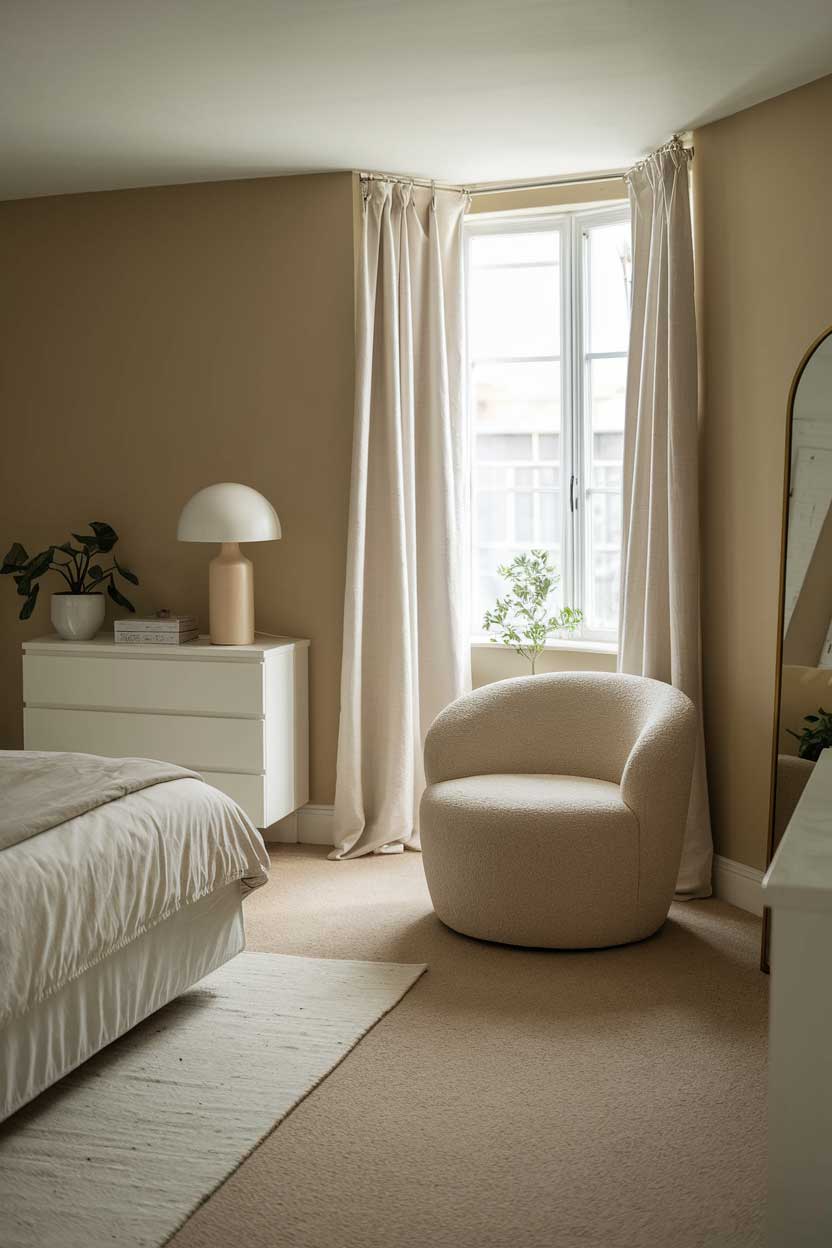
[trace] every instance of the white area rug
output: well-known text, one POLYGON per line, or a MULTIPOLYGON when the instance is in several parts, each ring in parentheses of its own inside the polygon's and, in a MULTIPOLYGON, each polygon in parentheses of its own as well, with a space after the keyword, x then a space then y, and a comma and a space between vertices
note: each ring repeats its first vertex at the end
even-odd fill
POLYGON ((0 1127, 0 1245, 9 1248, 157 1248, 300 1100, 316 1086, 384 1014, 392 1009, 423 972, 425 966, 311 959, 246 951, 81 1067, 0 1127))

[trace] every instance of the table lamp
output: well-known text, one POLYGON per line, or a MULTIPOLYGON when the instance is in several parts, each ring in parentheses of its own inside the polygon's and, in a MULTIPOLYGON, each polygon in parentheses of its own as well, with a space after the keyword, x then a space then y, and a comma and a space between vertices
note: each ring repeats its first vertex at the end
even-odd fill
POLYGON ((224 482, 203 488, 186 503, 179 518, 177 536, 180 541, 220 543, 221 549, 209 566, 209 631, 211 644, 238 645, 251 644, 254 639, 254 608, 252 563, 240 551, 239 543, 281 539, 281 525, 276 511, 263 495, 243 484, 224 482))

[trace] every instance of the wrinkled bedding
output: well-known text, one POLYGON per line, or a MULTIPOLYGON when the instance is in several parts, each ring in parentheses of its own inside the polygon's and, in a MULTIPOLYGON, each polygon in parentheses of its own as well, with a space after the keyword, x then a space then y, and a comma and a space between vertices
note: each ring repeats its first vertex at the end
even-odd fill
POLYGON ((158 782, 116 798, 0 851, 0 1027, 185 906, 236 880, 244 892, 265 884, 270 861, 259 833, 233 800, 187 772, 181 778, 158 782))
POLYGON ((143 758, 109 758, 77 752, 0 751, 0 850, 8 848, 111 801, 156 784, 187 777, 201 779, 196 773, 176 765, 143 758))

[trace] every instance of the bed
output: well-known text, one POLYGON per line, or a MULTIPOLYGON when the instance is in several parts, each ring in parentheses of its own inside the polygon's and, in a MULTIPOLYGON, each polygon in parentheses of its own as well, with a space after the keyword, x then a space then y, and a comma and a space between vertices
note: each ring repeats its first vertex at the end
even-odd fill
POLYGON ((143 759, 112 759, 82 754, 0 751, 0 1122, 74 1068, 240 951, 245 943, 241 903, 245 894, 267 882, 269 859, 260 834, 234 801, 185 768, 143 759))

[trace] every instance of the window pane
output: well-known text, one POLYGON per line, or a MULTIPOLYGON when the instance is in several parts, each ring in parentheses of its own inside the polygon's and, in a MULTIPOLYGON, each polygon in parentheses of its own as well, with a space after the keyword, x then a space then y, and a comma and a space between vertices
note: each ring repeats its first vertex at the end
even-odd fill
POLYGON ((479 491, 477 499, 477 509, 478 539, 483 543, 504 542, 507 537, 506 495, 502 492, 492 491, 479 491))
POLYGON ((590 423, 589 438, 590 471, 589 480, 592 487, 612 485, 620 489, 623 449, 624 411, 627 363, 625 358, 591 360, 588 367, 587 408, 590 423))
POLYGON ((474 590, 473 615, 473 627, 476 634, 483 632, 483 619, 485 612, 493 607, 498 597, 502 595, 504 583, 497 573, 497 566, 504 561, 505 551, 481 546, 478 552, 477 575, 474 590))
POLYGON ((484 357, 520 357, 560 355, 559 328, 558 266, 527 268, 471 269, 469 280, 469 342, 471 355, 474 360, 484 357))
POLYGON ((626 354, 629 343, 630 223, 605 223, 597 217, 580 218, 581 262, 575 275, 575 304, 568 309, 570 331, 585 354, 583 379, 575 394, 569 392, 569 376, 561 376, 561 229, 549 226, 532 231, 506 219, 493 234, 472 234, 467 256, 470 409, 474 427, 474 628, 482 631, 482 616, 507 589, 496 567, 533 548, 548 549, 561 576, 573 546, 583 552, 578 564, 585 572, 585 584, 567 586, 551 606, 567 600, 584 609, 586 632, 615 634, 617 623, 626 354), (579 448, 584 492, 574 513, 564 507, 568 488, 563 473, 570 466, 572 443, 579 448))
POLYGON ((621 525, 621 494, 591 494, 589 510, 588 560, 586 625, 594 631, 616 631, 618 624, 621 525))
POLYGON ((471 239, 470 254, 472 266, 513 264, 541 262, 551 264, 557 263, 559 256, 559 234, 555 231, 529 230, 520 232, 473 235, 471 239))
POLYGON ((531 488, 537 490, 550 490, 558 488, 558 468, 554 467, 536 468, 526 467, 514 469, 514 488, 531 488))
POLYGON ((508 470, 504 468, 477 465, 475 481, 478 490, 506 490, 508 483, 508 470))
MULTIPOLYGON (((472 410, 476 431, 483 431, 489 428, 553 432, 559 430, 561 422, 561 369, 558 363, 520 363, 490 362, 475 364, 472 369, 473 404, 472 410)), ((558 458, 547 451, 540 458, 558 458)))
POLYGON ((534 495, 528 491, 514 492, 514 530, 513 537, 515 542, 530 543, 534 542, 534 495))
POLYGON ((485 461, 528 460, 532 458, 532 439, 531 434, 487 434, 478 436, 476 440, 477 458, 479 462, 485 461))
POLYGON ((594 631, 616 632, 618 627, 619 569, 619 555, 597 553, 593 559, 590 581, 591 604, 587 620, 588 627, 594 631))
POLYGON ((590 496, 590 504, 593 541, 596 550, 616 550, 620 547, 621 539, 622 509, 621 494, 617 492, 593 492, 590 496))
POLYGON ((626 352, 628 348, 631 259, 631 234, 629 222, 586 227, 585 261, 588 278, 589 328, 589 352, 626 352))
POLYGON ((593 436, 593 459, 596 464, 599 460, 620 462, 623 454, 623 431, 603 433, 595 432, 593 436))
MULTIPOLYGON (((545 546, 560 545, 561 537, 561 496, 559 490, 539 494, 541 519, 540 534, 545 546)), ((562 576, 562 569, 559 562, 555 562, 558 571, 562 576)))

